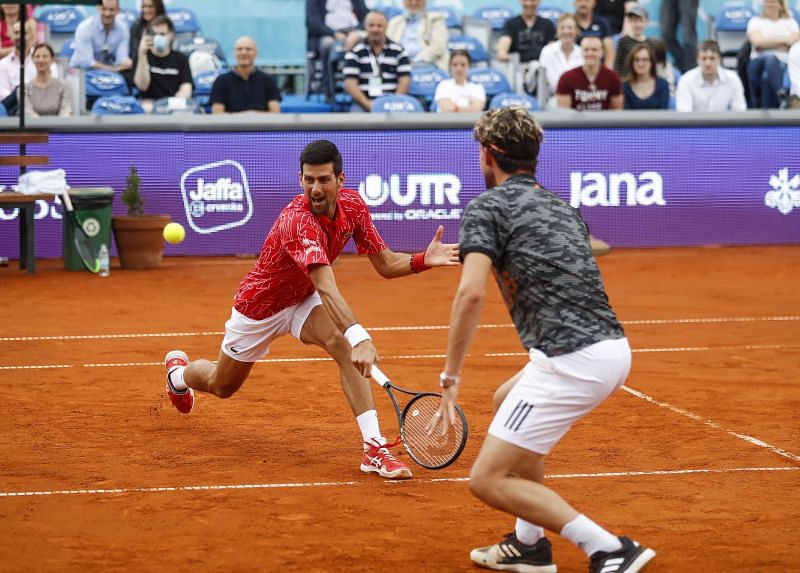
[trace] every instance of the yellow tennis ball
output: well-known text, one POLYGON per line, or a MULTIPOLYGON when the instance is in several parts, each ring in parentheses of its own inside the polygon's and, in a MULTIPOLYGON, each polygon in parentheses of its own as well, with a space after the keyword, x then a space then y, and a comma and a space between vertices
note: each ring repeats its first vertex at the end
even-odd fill
POLYGON ((163 232, 163 236, 166 241, 171 244, 177 244, 182 242, 185 237, 185 228, 180 224, 175 222, 171 222, 164 227, 163 232))

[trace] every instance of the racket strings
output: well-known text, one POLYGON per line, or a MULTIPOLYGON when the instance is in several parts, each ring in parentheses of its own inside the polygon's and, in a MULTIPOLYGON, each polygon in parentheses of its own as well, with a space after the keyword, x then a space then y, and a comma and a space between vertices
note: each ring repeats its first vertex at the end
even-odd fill
POLYGON ((458 423, 449 427, 447 432, 443 436, 439 430, 428 436, 427 428, 438 409, 440 402, 440 397, 431 395, 426 395, 417 398, 410 404, 406 410, 401 430, 406 445, 410 454, 427 466, 442 466, 451 460, 460 450, 464 437, 464 429, 462 424, 458 423))

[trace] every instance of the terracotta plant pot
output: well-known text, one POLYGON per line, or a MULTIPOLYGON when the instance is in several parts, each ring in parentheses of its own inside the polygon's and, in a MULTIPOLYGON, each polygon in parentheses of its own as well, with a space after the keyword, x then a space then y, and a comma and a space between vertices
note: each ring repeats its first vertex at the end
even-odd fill
POLYGON ((160 267, 164 248, 163 229, 171 220, 170 215, 146 215, 142 216, 112 216, 112 228, 122 269, 128 269, 135 270, 156 268, 160 267))

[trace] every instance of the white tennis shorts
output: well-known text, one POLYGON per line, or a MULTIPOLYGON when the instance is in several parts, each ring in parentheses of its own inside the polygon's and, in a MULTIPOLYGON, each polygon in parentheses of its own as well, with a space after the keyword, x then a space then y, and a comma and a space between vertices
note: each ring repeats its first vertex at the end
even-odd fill
POLYGON ((253 320, 243 315, 232 307, 231 318, 225 323, 225 334, 222 344, 222 351, 232 359, 242 362, 255 362, 268 354, 270 345, 272 341, 289 333, 299 340, 303 326, 314 308, 322 304, 320 297, 316 291, 300 303, 286 308, 275 314, 263 320, 253 320))
POLYGON ((631 362, 631 351, 626 338, 602 341, 575 352, 554 357, 548 357, 540 351, 534 349, 530 350, 530 360, 522 376, 509 393, 498 410, 489 428, 491 435, 522 448, 541 454, 546 455, 577 421, 594 409, 623 384, 630 370, 631 362))

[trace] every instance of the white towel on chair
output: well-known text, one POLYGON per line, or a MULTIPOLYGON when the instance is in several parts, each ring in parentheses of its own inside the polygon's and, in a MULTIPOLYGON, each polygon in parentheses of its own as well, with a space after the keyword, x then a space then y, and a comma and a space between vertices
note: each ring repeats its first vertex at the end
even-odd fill
POLYGON ((62 195, 68 187, 65 176, 65 171, 61 169, 53 170, 40 170, 27 172, 19 176, 17 191, 23 194, 34 194, 45 193, 49 194, 62 195))

